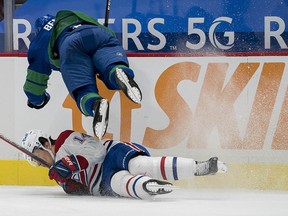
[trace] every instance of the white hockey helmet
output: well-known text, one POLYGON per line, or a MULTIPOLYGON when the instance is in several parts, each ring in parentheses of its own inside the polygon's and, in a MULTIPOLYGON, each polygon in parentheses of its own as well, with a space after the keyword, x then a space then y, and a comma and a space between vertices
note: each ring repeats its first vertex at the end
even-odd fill
MULTIPOLYGON (((34 149, 36 148, 40 148, 46 150, 48 149, 44 147, 43 144, 47 140, 51 148, 51 143, 50 136, 42 131, 37 129, 33 129, 33 130, 28 131, 24 136, 22 140, 22 146, 27 150, 32 153, 33 153, 34 149)), ((26 160, 32 165, 36 167, 37 167, 37 163, 28 155, 24 153, 23 155, 26 160)))

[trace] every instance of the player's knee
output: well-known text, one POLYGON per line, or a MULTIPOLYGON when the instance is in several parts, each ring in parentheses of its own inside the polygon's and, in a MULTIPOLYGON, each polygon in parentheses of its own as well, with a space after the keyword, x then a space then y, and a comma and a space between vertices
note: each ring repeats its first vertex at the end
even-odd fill
POLYGON ((129 172, 133 175, 143 175, 150 176, 150 175, 152 171, 153 165, 153 161, 151 157, 146 156, 142 156, 140 155, 130 160, 128 166, 129 172))

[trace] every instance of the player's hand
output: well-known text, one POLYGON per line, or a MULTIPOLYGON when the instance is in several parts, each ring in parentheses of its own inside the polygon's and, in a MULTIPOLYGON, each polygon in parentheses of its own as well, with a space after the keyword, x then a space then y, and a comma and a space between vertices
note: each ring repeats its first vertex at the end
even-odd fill
POLYGON ((45 92, 44 99, 44 101, 39 105, 35 105, 28 100, 27 103, 27 105, 31 108, 40 109, 44 107, 49 101, 50 100, 50 96, 48 92, 45 92))
POLYGON ((67 194, 78 195, 87 195, 89 194, 89 190, 87 186, 75 181, 76 180, 68 179, 63 185, 62 187, 67 194))
POLYGON ((79 171, 79 167, 80 167, 77 159, 75 155, 72 154, 72 155, 64 157, 60 160, 55 163, 51 168, 50 166, 49 172, 48 174, 50 179, 53 180, 53 179, 60 183, 64 183, 72 176, 73 172, 75 172, 79 171))

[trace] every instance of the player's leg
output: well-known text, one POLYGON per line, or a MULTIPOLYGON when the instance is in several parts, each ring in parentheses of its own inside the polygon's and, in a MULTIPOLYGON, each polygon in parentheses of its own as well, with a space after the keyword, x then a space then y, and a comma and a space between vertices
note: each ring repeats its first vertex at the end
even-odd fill
POLYGON ((134 76, 134 72, 129 68, 125 66, 119 65, 117 65, 111 69, 109 73, 110 75, 110 82, 113 83, 117 83, 117 84, 119 87, 128 98, 135 103, 140 104, 142 100, 142 93, 138 85, 134 80, 133 78, 134 76))
MULTIPOLYGON (((102 176, 99 191, 101 195, 110 196, 115 196, 119 195, 124 196, 119 190, 114 191, 112 188, 111 179, 114 174, 124 170, 128 171, 128 164, 130 159, 135 157, 139 155, 145 155, 149 156, 149 153, 145 147, 135 143, 115 141, 112 140, 104 143, 104 147, 106 148, 107 154, 102 164, 102 176)), ((120 177, 123 178, 125 177, 120 177)), ((114 184, 115 187, 115 183, 114 184)))
POLYGON ((133 70, 129 68, 129 63, 125 52, 123 48, 120 44, 117 38, 113 37, 110 33, 100 28, 94 30, 95 37, 101 37, 107 39, 101 44, 99 46, 93 57, 94 66, 97 70, 99 74, 99 78, 104 82, 107 88, 115 90, 122 90, 127 97, 135 103, 140 103, 142 99, 142 94, 140 89, 138 85, 134 80, 134 74, 133 70))
POLYGON ((99 95, 98 90, 96 83, 95 69, 93 63, 92 58, 87 54, 89 50, 87 51, 82 41, 83 34, 69 34, 68 32, 66 37, 61 38, 59 42, 61 45, 59 49, 60 59, 60 68, 62 75, 64 81, 71 96, 76 102, 79 109, 84 115, 93 117, 93 129, 96 136, 101 139, 104 135, 106 131, 108 122, 109 110, 109 105, 107 99, 104 99, 99 95))
POLYGON ((190 179, 195 176, 214 175, 212 174, 227 172, 227 166, 223 162, 219 161, 217 157, 213 157, 206 161, 196 161, 192 159, 179 157, 156 157, 139 156, 132 158, 129 162, 129 172, 133 175, 138 175, 140 174, 149 176, 152 178, 167 180, 175 180, 190 179))
POLYGON ((147 176, 139 175, 134 176, 130 174, 127 170, 123 170, 114 174, 111 179, 111 187, 114 192, 120 196, 125 197, 130 197, 140 199, 149 199, 153 196, 163 194, 170 193, 173 189, 172 184, 168 182, 161 181, 156 179, 153 179, 147 176))
POLYGON ((93 122, 93 129, 95 136, 96 136, 100 139, 103 137, 106 132, 108 124, 109 114, 109 103, 107 99, 103 98, 97 93, 95 92, 98 92, 96 85, 88 85, 79 88, 74 91, 73 94, 77 102, 77 105, 83 114, 87 116, 91 116, 94 117, 93 122))

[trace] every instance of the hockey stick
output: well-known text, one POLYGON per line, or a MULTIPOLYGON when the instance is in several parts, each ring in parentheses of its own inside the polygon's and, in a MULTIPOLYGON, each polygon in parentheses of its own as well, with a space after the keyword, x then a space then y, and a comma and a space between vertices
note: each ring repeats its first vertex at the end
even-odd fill
POLYGON ((106 0, 106 6, 105 17, 104 26, 107 27, 108 27, 109 18, 110 10, 110 6, 111 0, 106 0))
POLYGON ((4 140, 5 142, 9 144, 26 154, 32 158, 36 161, 40 163, 42 163, 40 164, 46 167, 49 168, 52 166, 46 162, 46 161, 39 157, 35 155, 23 147, 12 141, 5 137, 1 134, 0 135, 0 139, 4 140))

